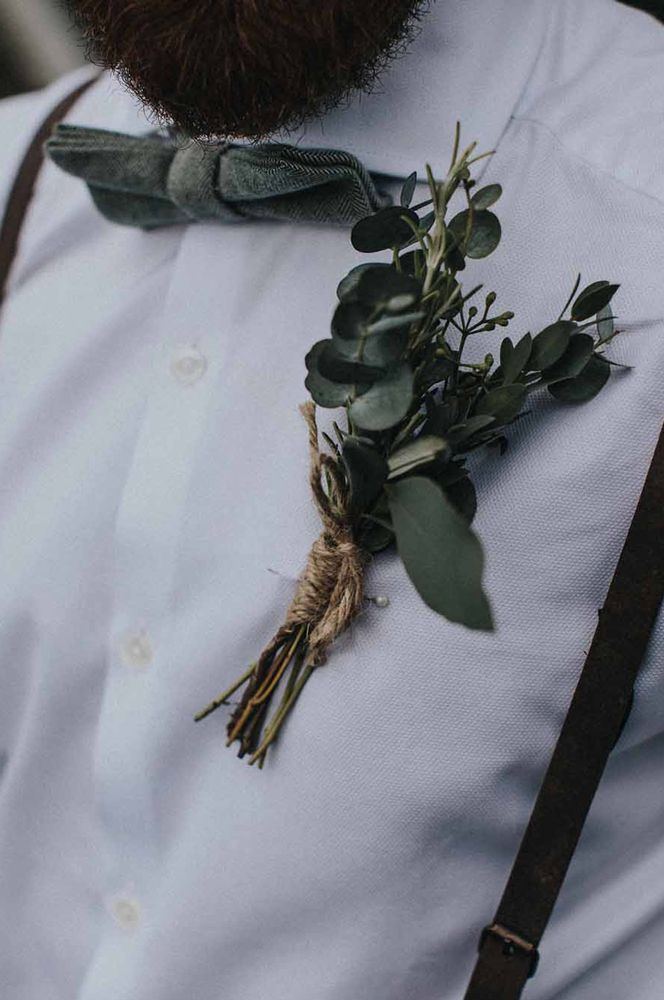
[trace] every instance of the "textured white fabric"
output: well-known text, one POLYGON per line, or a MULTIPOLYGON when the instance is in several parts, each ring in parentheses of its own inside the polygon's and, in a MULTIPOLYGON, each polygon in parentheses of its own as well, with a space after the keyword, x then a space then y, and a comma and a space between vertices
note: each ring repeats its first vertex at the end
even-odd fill
MULTIPOLYGON (((148 233, 112 226, 94 211, 84 185, 46 165, 24 234, 0 335, 0 737, 5 767, 0 784, 0 994, 8 1000, 461 1000, 472 967, 479 930, 493 914, 571 696, 655 443, 662 414, 664 359, 664 32, 653 19, 608 0, 451 0, 434 5, 412 50, 390 70, 379 93, 354 101, 296 137, 300 142, 345 146, 374 168, 400 173, 447 164, 454 121, 461 118, 464 138, 498 150, 482 176, 503 182, 503 244, 493 257, 468 269, 466 282, 484 280, 517 315, 512 331, 536 330, 557 316, 577 272, 622 283, 614 303, 624 329, 610 356, 629 365, 587 406, 569 409, 543 397, 511 432, 511 450, 478 462, 479 512, 476 523, 487 550, 487 584, 498 624, 495 635, 475 634, 425 609, 395 556, 383 555, 371 567, 368 593, 390 597, 387 608, 371 605, 310 683, 264 771, 249 768, 224 747, 224 712, 194 726, 193 713, 244 669, 277 624, 319 525, 308 492, 306 434, 296 405, 305 398, 303 355, 328 330, 337 279, 358 260, 342 230, 259 223, 235 228, 208 224, 148 233)), ((658 1000, 664 976, 664 633, 660 624, 638 680, 634 710, 607 770, 544 943, 540 970, 526 989, 531 1000, 658 1000)), ((0 202, 33 129, 78 75, 37 94, 0 104, 0 202)), ((148 128, 144 111, 106 76, 69 116, 72 122, 140 133, 148 128)), ((475 346, 480 355, 499 344, 500 330, 475 346)))

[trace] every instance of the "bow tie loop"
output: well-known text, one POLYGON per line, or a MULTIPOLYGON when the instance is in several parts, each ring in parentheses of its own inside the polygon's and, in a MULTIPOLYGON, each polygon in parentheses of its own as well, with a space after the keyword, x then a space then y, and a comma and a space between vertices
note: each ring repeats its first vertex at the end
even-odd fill
POLYGON ((46 144, 47 155, 63 170, 85 181, 99 210, 111 221, 147 229, 196 221, 236 222, 253 218, 350 226, 393 201, 390 196, 379 190, 373 177, 358 159, 346 151, 333 149, 305 149, 281 143, 239 145, 220 142, 206 144, 169 135, 151 134, 139 137, 95 129, 59 124, 46 144))

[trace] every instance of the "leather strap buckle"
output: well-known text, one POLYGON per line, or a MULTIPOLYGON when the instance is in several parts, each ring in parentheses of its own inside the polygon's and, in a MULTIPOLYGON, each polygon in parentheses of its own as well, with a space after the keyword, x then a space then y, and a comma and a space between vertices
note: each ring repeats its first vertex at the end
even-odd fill
POLYGON ((531 961, 527 978, 534 976, 539 962, 539 952, 536 946, 531 942, 497 922, 483 927, 478 944, 478 951, 482 950, 488 935, 498 938, 503 944, 502 953, 507 956, 513 955, 518 951, 527 955, 531 961))

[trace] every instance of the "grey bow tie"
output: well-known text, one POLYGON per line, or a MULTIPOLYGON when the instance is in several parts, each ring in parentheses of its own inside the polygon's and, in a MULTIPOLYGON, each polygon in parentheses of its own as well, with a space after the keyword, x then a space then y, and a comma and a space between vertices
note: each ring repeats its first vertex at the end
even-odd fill
POLYGON ((100 212, 113 222, 147 229, 202 220, 233 222, 253 218, 352 225, 360 219, 391 203, 391 198, 378 190, 371 175, 354 155, 335 149, 305 149, 277 143, 242 146, 219 142, 209 145, 157 134, 138 137, 96 129, 59 125, 45 145, 49 158, 66 172, 84 179, 100 212))

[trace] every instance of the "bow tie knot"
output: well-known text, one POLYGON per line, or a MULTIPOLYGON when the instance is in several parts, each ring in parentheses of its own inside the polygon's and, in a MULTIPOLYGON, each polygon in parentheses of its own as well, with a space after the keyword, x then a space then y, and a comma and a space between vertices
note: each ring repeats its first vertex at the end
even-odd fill
POLYGON ((373 177, 356 157, 340 149, 305 149, 277 142, 243 146, 222 142, 205 144, 168 135, 151 134, 139 137, 95 129, 59 124, 46 144, 47 155, 61 168, 85 181, 99 210, 113 222, 147 229, 195 221, 235 222, 253 218, 349 225, 391 203, 391 197, 378 189, 373 177))

